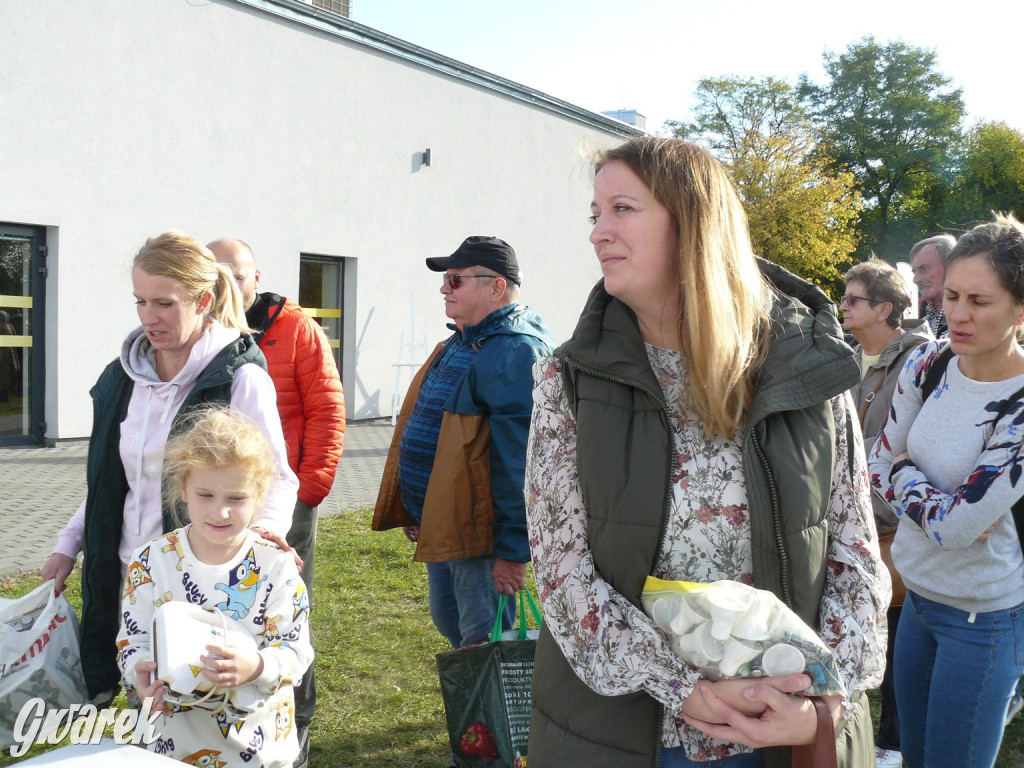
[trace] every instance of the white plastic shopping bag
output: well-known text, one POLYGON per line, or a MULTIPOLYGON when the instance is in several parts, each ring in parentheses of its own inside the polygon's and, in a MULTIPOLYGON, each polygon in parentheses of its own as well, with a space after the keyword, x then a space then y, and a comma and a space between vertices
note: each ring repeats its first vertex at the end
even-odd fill
POLYGON ((13 732, 21 709, 31 700, 40 698, 47 709, 64 709, 74 704, 83 705, 88 699, 79 653, 79 636, 77 615, 65 597, 54 595, 54 581, 48 581, 23 597, 11 599, 0 599, 0 749, 5 749, 15 743, 13 732))

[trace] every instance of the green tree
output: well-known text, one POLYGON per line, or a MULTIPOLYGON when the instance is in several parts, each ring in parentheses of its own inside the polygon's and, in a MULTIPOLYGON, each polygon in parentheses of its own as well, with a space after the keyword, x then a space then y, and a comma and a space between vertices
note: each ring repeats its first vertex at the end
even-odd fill
POLYGON ((827 159, 813 153, 817 143, 814 129, 794 87, 776 78, 750 79, 723 77, 700 80, 695 94, 694 123, 670 121, 665 126, 678 137, 692 140, 712 150, 728 169, 745 206, 755 252, 822 286, 835 285, 841 278, 841 268, 847 264, 857 244, 855 227, 861 200, 849 172, 832 173, 827 159))
POLYGON ((992 212, 1013 212, 1018 216, 1024 216, 1024 134, 1002 122, 976 123, 968 132, 952 183, 943 192, 939 219, 942 227, 958 231, 966 230, 978 222, 990 219, 992 212))
POLYGON ((936 52, 899 42, 880 44, 871 36, 850 45, 845 53, 825 52, 824 60, 827 82, 819 87, 805 77, 801 79, 800 92, 807 99, 824 132, 827 150, 837 169, 854 173, 866 206, 860 225, 863 250, 872 249, 880 255, 897 256, 889 240, 894 224, 912 215, 917 192, 936 183, 926 177, 938 177, 949 164, 951 150, 959 137, 964 110, 960 88, 951 88, 951 80, 936 70, 936 52))
POLYGON ((736 160, 755 155, 767 161, 784 160, 794 154, 805 155, 810 147, 807 115, 793 86, 782 80, 770 77, 757 80, 752 78, 718 77, 699 80, 694 96, 696 103, 693 109, 694 123, 667 121, 666 126, 675 136, 698 142, 723 159, 736 160), (784 136, 788 141, 780 145, 772 140, 784 136))

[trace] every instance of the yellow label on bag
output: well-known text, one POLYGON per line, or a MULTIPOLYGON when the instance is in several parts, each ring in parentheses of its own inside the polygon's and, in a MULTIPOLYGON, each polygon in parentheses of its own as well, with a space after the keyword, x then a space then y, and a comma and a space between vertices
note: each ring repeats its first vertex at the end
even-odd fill
POLYGON ((644 592, 663 590, 689 592, 710 586, 709 584, 703 583, 683 581, 665 580, 652 576, 648 576, 645 583, 644 592))

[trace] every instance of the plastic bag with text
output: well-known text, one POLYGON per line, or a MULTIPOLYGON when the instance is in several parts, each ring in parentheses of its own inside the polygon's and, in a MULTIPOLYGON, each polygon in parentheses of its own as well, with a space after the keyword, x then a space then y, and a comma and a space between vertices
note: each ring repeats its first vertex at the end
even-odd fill
POLYGON ((0 748, 5 749, 14 744, 13 731, 19 714, 25 704, 36 697, 42 699, 47 710, 67 708, 73 704, 85 704, 88 700, 79 654, 78 621, 74 610, 65 597, 54 595, 54 581, 48 581, 21 598, 0 599, 0 748))
POLYGON ((811 628, 773 594, 735 581, 723 580, 706 584, 678 581, 667 581, 648 576, 641 598, 645 612, 667 636, 674 652, 710 680, 763 676, 780 676, 804 672, 810 676, 812 683, 806 693, 813 695, 845 694, 845 687, 839 675, 834 655, 811 628))

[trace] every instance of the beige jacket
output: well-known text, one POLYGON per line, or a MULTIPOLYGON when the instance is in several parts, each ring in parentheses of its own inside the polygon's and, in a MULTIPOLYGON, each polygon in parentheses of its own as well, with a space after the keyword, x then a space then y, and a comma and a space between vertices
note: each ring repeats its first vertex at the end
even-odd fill
MULTIPOLYGON (((877 436, 887 416, 898 378, 910 352, 921 344, 935 339, 926 320, 904 320, 901 332, 883 351, 878 361, 869 368, 862 381, 850 389, 861 424, 865 451, 865 455, 869 456, 877 436)), ((881 496, 873 492, 872 499, 877 529, 883 531, 897 525, 898 518, 881 496)), ((862 364, 863 351, 860 345, 854 344, 858 365, 862 364)))

